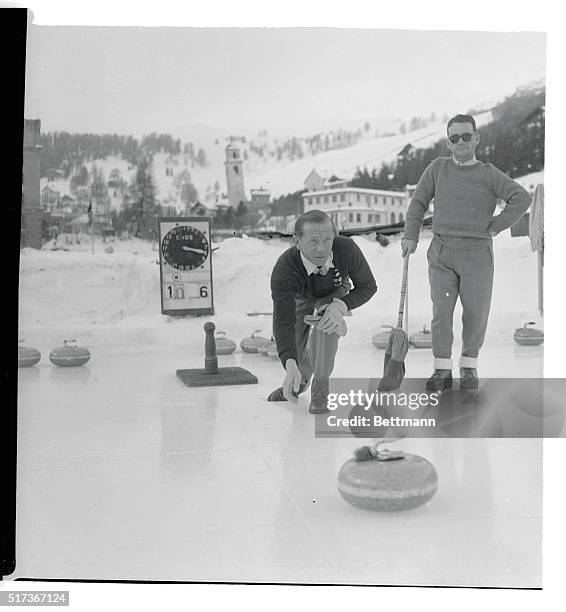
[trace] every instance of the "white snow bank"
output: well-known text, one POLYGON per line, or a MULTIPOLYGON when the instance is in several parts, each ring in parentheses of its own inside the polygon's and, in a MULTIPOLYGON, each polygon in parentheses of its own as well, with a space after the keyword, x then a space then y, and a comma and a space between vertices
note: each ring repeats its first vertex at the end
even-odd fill
MULTIPOLYGON (((245 314, 253 311, 268 312, 272 310, 269 283, 270 274, 277 257, 290 245, 290 241, 230 238, 224 241, 213 255, 215 316, 175 318, 161 315, 158 256, 155 245, 137 240, 113 242, 114 253, 104 253, 105 243, 96 241, 94 256, 90 250, 90 244, 69 245, 69 251, 39 251, 23 249, 20 260, 20 284, 19 335, 30 345, 45 351, 61 345, 64 339, 74 337, 80 345, 120 350, 154 350, 159 347, 186 346, 188 350, 202 350, 204 339, 203 324, 210 319, 237 342, 259 327, 265 336, 271 334, 271 316, 249 317, 245 314)), ((531 252, 528 237, 512 238, 507 230, 495 240, 496 278, 487 342, 512 343, 512 332, 527 320, 537 320, 537 256, 531 252)), ((353 317, 348 319, 349 332, 342 342, 353 344, 367 343, 383 324, 395 324, 402 267, 398 237, 392 238, 389 246, 383 248, 371 237, 354 237, 372 267, 378 286, 378 293, 370 302, 355 311, 353 317)), ((410 266, 409 293, 410 332, 418 331, 424 323, 429 324, 431 315, 426 257, 431 234, 425 230, 410 266)), ((458 305, 455 317, 455 335, 459 334, 460 309, 458 305)))

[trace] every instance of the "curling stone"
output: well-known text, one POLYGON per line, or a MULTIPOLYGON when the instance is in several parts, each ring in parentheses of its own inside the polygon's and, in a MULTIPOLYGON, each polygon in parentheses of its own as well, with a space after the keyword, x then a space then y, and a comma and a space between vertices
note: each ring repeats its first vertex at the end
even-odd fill
POLYGON ((382 325, 382 327, 388 329, 388 331, 382 332, 375 334, 372 338, 372 342, 377 348, 382 349, 386 349, 388 346, 390 334, 394 326, 386 325, 382 325))
POLYGON ((215 335, 216 354, 219 355, 230 354, 234 352, 236 348, 236 343, 232 340, 225 337, 226 335, 224 331, 217 331, 215 335))
POLYGON ((89 361, 91 356, 89 350, 84 347, 73 345, 76 340, 65 340, 63 346, 53 349, 49 355, 49 359, 54 365, 64 367, 74 367, 84 365, 89 361))
MULTIPOLYGON (((18 367, 29 367, 33 366, 39 362, 41 358, 41 354, 36 348, 23 346, 18 346, 18 367)), ((23 342, 23 340, 19 342, 23 342)))
POLYGON ((526 327, 535 324, 534 322, 528 322, 524 324, 523 328, 516 329, 514 333, 514 339, 519 345, 530 346, 536 346, 541 345, 544 341, 544 334, 542 330, 536 328, 526 327))
POLYGON ((438 486, 438 478, 436 470, 430 462, 421 456, 398 451, 378 450, 378 445, 395 440, 395 438, 382 438, 373 442, 367 449, 367 459, 361 460, 354 458, 344 464, 338 474, 338 491, 348 503, 356 507, 370 510, 387 512, 412 509, 428 502, 434 495, 438 486))
POLYGON ((269 350, 270 350, 276 346, 276 345, 273 339, 270 340, 266 342, 265 342, 258 346, 258 352, 264 356, 268 357, 268 354, 269 350))
POLYGON ((415 348, 432 348, 431 331, 423 324, 423 329, 420 331, 413 334, 409 337, 409 344, 415 348))
POLYGON ((257 353, 260 345, 266 341, 270 342, 267 338, 256 335, 262 330, 254 330, 250 336, 245 338, 241 340, 240 346, 244 352, 251 353, 257 353))

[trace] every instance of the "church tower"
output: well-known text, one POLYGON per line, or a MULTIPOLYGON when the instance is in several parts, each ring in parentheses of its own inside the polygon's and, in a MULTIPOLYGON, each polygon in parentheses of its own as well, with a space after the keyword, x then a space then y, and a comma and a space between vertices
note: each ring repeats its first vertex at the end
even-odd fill
POLYGON ((226 158, 225 164, 226 172, 227 189, 229 204, 236 210, 240 202, 246 203, 246 198, 244 189, 243 160, 240 156, 240 149, 235 143, 231 143, 225 148, 226 158))

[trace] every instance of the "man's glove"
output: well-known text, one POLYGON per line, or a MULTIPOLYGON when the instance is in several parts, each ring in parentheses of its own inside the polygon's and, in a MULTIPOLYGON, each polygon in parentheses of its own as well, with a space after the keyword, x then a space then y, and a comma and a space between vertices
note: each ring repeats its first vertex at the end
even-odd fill
POLYGON ((403 258, 415 252, 417 247, 417 241, 408 239, 402 239, 401 242, 402 256, 403 258))
POLYGON ((347 305, 341 300, 335 297, 332 302, 325 306, 320 307, 319 314, 322 312, 323 314, 321 319, 316 326, 316 329, 328 334, 336 333, 341 336, 345 335, 347 330, 346 324, 343 318, 348 310, 347 305))

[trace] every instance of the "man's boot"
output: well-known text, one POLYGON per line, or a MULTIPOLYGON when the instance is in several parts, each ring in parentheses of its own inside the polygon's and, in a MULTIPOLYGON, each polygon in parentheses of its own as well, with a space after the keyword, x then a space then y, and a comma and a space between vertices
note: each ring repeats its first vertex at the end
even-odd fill
POLYGON ((452 373, 450 369, 435 369, 431 377, 427 380, 426 385, 426 391, 439 391, 452 388, 452 373))
POLYGON ((312 382, 311 397, 311 401, 309 409, 309 412, 315 414, 325 413, 329 412, 328 405, 327 407, 329 388, 329 379, 313 379, 312 382))
MULTIPOLYGON (((279 387, 272 392, 271 392, 267 399, 269 401, 287 401, 283 394, 283 387, 279 387)), ((303 381, 300 385, 298 395, 304 392, 308 387, 310 381, 303 381)))
POLYGON ((477 371, 475 368, 465 367, 461 367, 460 370, 460 388, 466 390, 474 390, 478 389, 479 384, 479 380, 477 375, 477 371))

